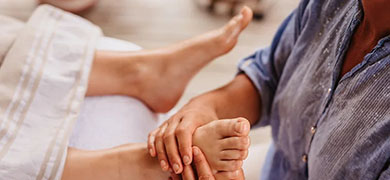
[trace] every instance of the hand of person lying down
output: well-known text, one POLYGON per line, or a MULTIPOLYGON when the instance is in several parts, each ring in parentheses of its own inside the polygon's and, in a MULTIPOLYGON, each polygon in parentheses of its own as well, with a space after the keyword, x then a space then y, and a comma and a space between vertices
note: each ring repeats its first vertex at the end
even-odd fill
POLYGON ((148 145, 149 154, 153 157, 157 156, 161 166, 164 171, 172 171, 177 174, 182 173, 185 165, 190 165, 192 161, 192 145, 198 146, 204 153, 213 173, 216 177, 224 177, 216 179, 236 179, 240 173, 243 161, 247 157, 250 141, 248 136, 250 127, 248 120, 241 118, 217 120, 215 112, 203 107, 195 102, 191 102, 182 108, 180 111, 165 122, 157 129, 149 134, 148 145))

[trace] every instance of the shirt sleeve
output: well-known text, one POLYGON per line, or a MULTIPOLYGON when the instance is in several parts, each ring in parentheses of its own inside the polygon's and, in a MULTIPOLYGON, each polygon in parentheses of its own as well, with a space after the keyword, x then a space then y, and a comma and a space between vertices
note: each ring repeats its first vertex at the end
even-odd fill
POLYGON ((298 8, 293 11, 283 22, 280 26, 274 37, 270 46, 266 48, 257 51, 251 55, 241 60, 238 66, 239 73, 245 73, 250 79, 254 85, 258 90, 261 97, 261 117, 256 126, 265 126, 270 124, 270 112, 276 89, 278 85, 279 79, 282 73, 287 60, 289 58, 300 32, 303 21, 303 13, 308 1, 305 0, 301 2, 298 8))

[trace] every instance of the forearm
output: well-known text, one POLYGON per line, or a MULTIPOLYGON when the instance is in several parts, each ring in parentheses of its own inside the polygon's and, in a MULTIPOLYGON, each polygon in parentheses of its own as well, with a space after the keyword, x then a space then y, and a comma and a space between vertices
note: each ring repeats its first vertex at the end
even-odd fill
POLYGON ((260 116, 260 110, 261 102, 260 96, 257 90, 248 77, 244 74, 240 74, 230 83, 223 87, 202 95, 195 98, 189 103, 189 106, 196 106, 204 108, 211 109, 216 115, 220 119, 225 119, 238 117, 242 117, 247 118, 253 125, 257 122, 260 116))

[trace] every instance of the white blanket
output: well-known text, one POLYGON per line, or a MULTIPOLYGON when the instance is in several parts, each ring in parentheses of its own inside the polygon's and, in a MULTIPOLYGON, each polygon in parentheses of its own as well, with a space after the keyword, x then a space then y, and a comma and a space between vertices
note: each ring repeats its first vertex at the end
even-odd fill
POLYGON ((77 118, 85 95, 90 69, 98 38, 102 36, 100 29, 84 19, 47 5, 43 5, 37 8, 26 24, 10 18, 0 18, 0 33, 2 41, 0 43, 0 62, 2 62, 0 70, 0 179, 24 180, 33 179, 39 180, 44 179, 60 179, 65 161, 70 134, 77 118))

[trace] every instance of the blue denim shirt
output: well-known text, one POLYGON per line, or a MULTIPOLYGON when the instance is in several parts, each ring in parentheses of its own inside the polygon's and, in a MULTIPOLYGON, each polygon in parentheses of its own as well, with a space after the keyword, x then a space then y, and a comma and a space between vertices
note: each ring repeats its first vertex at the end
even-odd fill
POLYGON ((270 166, 271 172, 267 179, 283 180, 288 179, 337 180, 349 179, 354 180, 365 179, 390 179, 390 41, 390 36, 382 38, 373 50, 365 56, 363 61, 340 78, 341 67, 353 33, 363 17, 361 2, 357 0, 303 0, 298 7, 282 24, 276 34, 270 47, 258 51, 241 61, 239 69, 249 77, 260 93, 262 102, 261 115, 258 126, 271 125, 275 149, 270 166))

